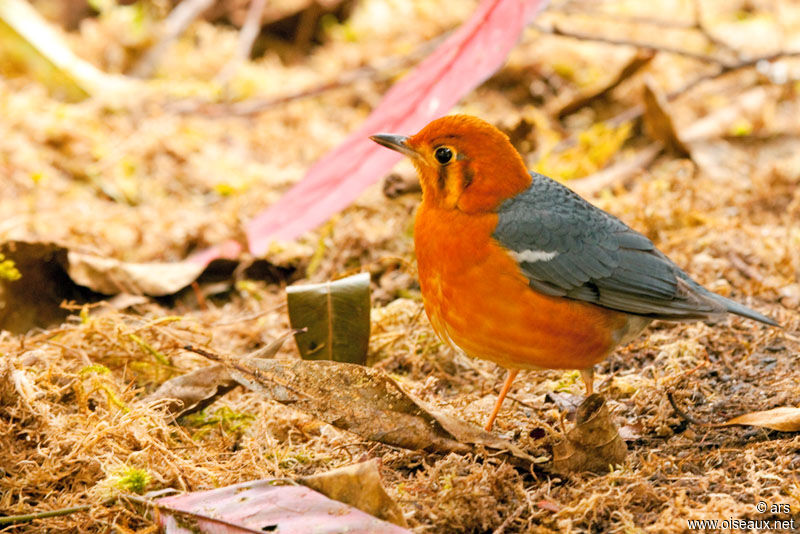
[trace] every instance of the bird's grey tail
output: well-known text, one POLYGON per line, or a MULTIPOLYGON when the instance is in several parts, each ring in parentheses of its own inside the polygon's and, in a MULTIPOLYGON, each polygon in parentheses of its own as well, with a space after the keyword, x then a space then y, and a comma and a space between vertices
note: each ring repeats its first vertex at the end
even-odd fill
POLYGON ((773 326, 781 327, 778 323, 774 320, 739 303, 716 294, 713 295, 724 305, 728 312, 773 326))

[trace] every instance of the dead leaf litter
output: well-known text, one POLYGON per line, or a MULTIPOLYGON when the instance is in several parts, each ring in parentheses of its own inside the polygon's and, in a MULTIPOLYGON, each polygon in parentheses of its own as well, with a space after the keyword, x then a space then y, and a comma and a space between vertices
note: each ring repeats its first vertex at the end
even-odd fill
MULTIPOLYGON (((649 129, 638 120, 602 123, 642 104, 645 85, 659 98, 714 70, 711 64, 664 52, 630 70, 633 48, 548 35, 530 29, 501 70, 461 102, 456 110, 479 115, 505 129, 538 171, 578 179, 640 156, 658 140, 673 145, 593 192, 591 200, 644 233, 702 284, 776 318, 782 330, 734 318, 716 325, 659 323, 597 367, 596 383, 629 454, 598 474, 554 472, 553 447, 568 435, 582 388, 576 372, 522 371, 497 421, 494 433, 532 459, 522 463, 488 443, 422 451, 374 441, 253 391, 237 386, 201 410, 176 418, 168 400, 151 396, 163 383, 211 364, 184 346, 204 347, 229 357, 245 356, 289 331, 284 288, 295 281, 320 283, 361 271, 371 274, 373 305, 368 363, 430 409, 481 427, 502 382, 503 372, 492 364, 455 355, 436 338, 425 317, 415 280, 412 227, 418 191, 387 198, 376 183, 355 204, 295 245, 276 245, 268 265, 215 278, 209 273, 175 295, 113 302, 97 292, 50 292, 48 325, 22 333, 0 332, 0 514, 11 515, 89 505, 84 511, 0 528, 12 532, 99 532, 112 525, 121 532, 155 532, 153 520, 123 495, 168 488, 191 492, 266 478, 300 479, 379 457, 382 484, 414 532, 684 532, 687 519, 800 518, 800 436, 796 431, 800 375, 800 145, 793 121, 800 104, 800 63, 794 57, 708 79, 662 107, 652 98, 649 129), (759 425, 708 428, 691 425, 670 406, 667 390, 690 416, 704 422, 759 425), (792 515, 759 515, 757 502, 788 503, 792 515), (653 129, 653 107, 670 118, 669 128, 653 129)), ((202 104, 220 93, 212 81, 234 54, 238 32, 229 26, 198 20, 164 56, 148 95, 128 101, 63 103, 24 75, 0 77, 1 242, 47 243, 53 253, 134 263, 174 262, 206 247, 242 236, 242 225, 296 182, 313 162, 360 124, 400 72, 366 78, 248 115, 205 113, 202 104), (178 112, 175 104, 189 101, 194 112, 178 112)), ((386 57, 403 55, 466 19, 476 4, 363 0, 350 15, 287 56, 269 48, 262 57, 240 65, 226 87, 236 100, 271 98, 329 83, 334 77, 386 57)), ((581 4, 555 2, 536 22, 593 34, 612 26, 628 39, 663 46, 675 41, 701 54, 711 45, 692 28, 693 9, 668 3, 602 3, 614 21, 581 4), (641 20, 660 20, 669 27, 656 31, 641 20)), ((733 47, 744 47, 781 25, 787 51, 800 44, 797 6, 779 1, 705 5, 704 22, 733 47)), ((101 69, 118 73, 143 51, 147 40, 124 40, 125 6, 117 6, 66 34, 72 49, 101 69)), ((291 340, 275 351, 274 366, 292 367, 300 358, 291 340)), ((39 309, 19 300, 21 322, 37 316, 39 309)), ((215 394, 201 389, 198 402, 215 394)), ((121 283, 109 270, 107 284, 121 283)))

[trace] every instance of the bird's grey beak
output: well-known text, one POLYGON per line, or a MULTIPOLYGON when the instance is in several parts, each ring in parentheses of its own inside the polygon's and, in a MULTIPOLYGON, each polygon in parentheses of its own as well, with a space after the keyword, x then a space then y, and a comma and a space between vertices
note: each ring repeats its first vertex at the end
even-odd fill
POLYGON ((417 152, 410 148, 407 144, 408 137, 406 136, 391 134, 374 134, 370 139, 383 146, 401 153, 412 158, 417 158, 418 156, 417 152))

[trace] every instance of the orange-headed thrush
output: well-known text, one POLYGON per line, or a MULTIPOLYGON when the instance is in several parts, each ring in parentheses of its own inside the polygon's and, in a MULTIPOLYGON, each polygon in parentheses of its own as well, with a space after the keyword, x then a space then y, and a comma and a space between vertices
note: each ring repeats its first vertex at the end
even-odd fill
POLYGON ((634 339, 653 319, 678 320, 711 319, 729 312, 775 326, 777 322, 736 302, 706 290, 657 249, 650 240, 549 177, 529 171, 506 135, 485 121, 472 116, 454 115, 434 120, 413 137, 380 133, 370 139, 409 157, 418 171, 423 197, 416 216, 414 234, 420 286, 427 315, 438 337, 469 356, 491 360, 508 369, 508 375, 485 429, 489 430, 519 369, 580 369, 589 394, 593 389, 593 366, 608 356, 615 347, 634 339))

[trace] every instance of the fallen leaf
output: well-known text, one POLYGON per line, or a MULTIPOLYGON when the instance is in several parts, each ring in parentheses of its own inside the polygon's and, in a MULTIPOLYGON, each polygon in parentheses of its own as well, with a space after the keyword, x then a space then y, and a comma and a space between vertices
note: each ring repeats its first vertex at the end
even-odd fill
POLYGON ((369 514, 402 527, 408 527, 407 523, 398 504, 387 494, 382 484, 380 473, 378 469, 380 462, 377 458, 367 461, 358 463, 305 477, 298 478, 298 482, 321 493, 326 496, 337 501, 350 505, 369 514))
POLYGON ((69 312, 60 306, 63 301, 89 302, 99 300, 101 296, 122 293, 137 295, 161 296, 174 293, 187 286, 203 272, 204 266, 187 262, 179 263, 127 263, 116 260, 71 251, 58 244, 43 242, 10 241, 0 245, 0 254, 13 261, 21 276, 18 280, 0 280, 0 328, 19 333, 25 332, 37 327, 44 328, 64 320, 69 312))
POLYGON ((60 306, 62 302, 74 301, 80 303, 99 301, 105 296, 123 294, 128 296, 119 302, 109 301, 110 305, 123 308, 141 302, 140 296, 165 296, 177 293, 203 275, 216 279, 229 279, 236 269, 251 278, 275 281, 284 279, 297 268, 302 251, 293 246, 274 255, 271 262, 263 260, 237 261, 220 259, 208 262, 160 262, 132 263, 71 250, 59 244, 46 242, 10 241, 0 244, 0 253, 5 261, 11 260, 21 275, 20 279, 12 280, 0 276, 0 328, 21 334, 37 327, 44 328, 63 321, 70 312, 60 306))
POLYGON ((607 471, 610 466, 622 463, 627 453, 627 448, 611 418, 604 398, 597 393, 586 398, 577 410, 575 426, 567 432, 565 440, 555 445, 553 449, 553 470, 558 473, 581 472, 585 471, 600 472, 607 471))
POLYGON ((148 303, 151 300, 142 295, 133 295, 126 293, 121 293, 107 300, 107 303, 110 308, 116 310, 124 310, 148 303))
POLYGON ((659 89, 651 76, 645 76, 644 80, 643 99, 645 108, 643 118, 646 130, 651 137, 660 142, 665 146, 674 150, 683 155, 688 155, 690 152, 679 136, 666 95, 659 89))
MULTIPOLYGON (((168 380, 162 383, 157 390, 144 398, 143 402, 150 403, 167 400, 166 407, 168 412, 176 417, 184 416, 202 410, 217 399, 237 386, 238 382, 231 377, 227 367, 222 364, 213 364, 168 380)), ((290 331, 253 353, 249 354, 249 358, 270 358, 274 356, 286 340, 295 331, 290 331)))
POLYGON ((563 119, 566 116, 588 105, 594 101, 606 95, 651 62, 655 55, 655 51, 649 50, 637 49, 630 58, 615 75, 605 81, 607 82, 593 87, 588 90, 580 92, 571 99, 561 105, 556 114, 559 119, 563 119))
POLYGON ((371 516, 360 510, 329 498, 305 486, 285 485, 287 481, 275 480, 257 480, 214 489, 161 498, 153 502, 156 522, 169 534, 208 533, 219 534, 277 532, 284 534, 305 534, 311 532, 322 534, 334 534, 344 532, 355 534, 410 534, 408 530, 371 516))
POLYGON ((302 180, 288 191, 281 199, 251 220, 246 229, 250 250, 256 256, 264 255, 273 240, 290 240, 315 227, 351 203, 367 186, 380 179, 402 156, 373 144, 367 136, 381 132, 413 134, 433 119, 445 113, 465 95, 487 78, 502 64, 524 28, 544 4, 544 0, 483 0, 476 9, 475 13, 409 74, 393 86, 363 124, 336 148, 317 161, 302 180))
POLYGON ((749 413, 738 416, 716 426, 724 427, 727 426, 754 426, 766 428, 783 432, 796 432, 800 431, 800 407, 780 407, 774 409, 749 413))
POLYGON ((308 360, 329 360, 361 364, 365 363, 370 333, 370 277, 368 273, 361 273, 341 279, 318 284, 308 284, 291 286, 286 289, 289 319, 292 327, 298 330, 295 339, 302 358, 308 360))
POLYGON ((578 395, 556 391, 551 391, 545 394, 545 402, 551 403, 555 404, 556 408, 567 416, 575 412, 583 401, 582 395, 578 395))
POLYGON ((177 417, 190 414, 201 410, 238 385, 238 384, 230 375, 227 368, 221 364, 207 366, 163 382, 156 391, 144 398, 142 402, 149 403, 167 400, 166 405, 167 411, 177 417))
POLYGON ((635 423, 633 424, 627 424, 619 428, 619 434, 621 438, 625 441, 636 441, 642 438, 643 432, 643 428, 641 423, 635 423))
POLYGON ((115 259, 69 251, 68 256, 68 272, 73 281, 94 291, 108 295, 127 293, 134 295, 164 296, 176 293, 193 282, 204 271, 204 266, 196 263, 188 262, 159 262, 135 263, 123 262, 115 259))
POLYGON ((472 449, 469 445, 479 445, 508 453, 517 458, 531 463, 535 459, 512 443, 430 407, 407 393, 381 370, 353 364, 322 360, 317 361, 295 360, 232 360, 203 352, 205 356, 222 362, 230 367, 232 376, 245 387, 260 392, 273 400, 310 414, 336 427, 356 434, 365 439, 414 450, 423 449, 432 451, 466 453, 472 449))

